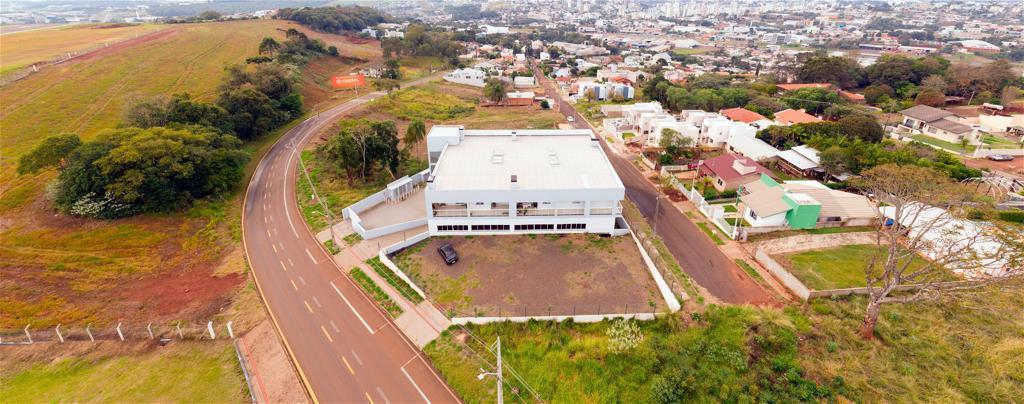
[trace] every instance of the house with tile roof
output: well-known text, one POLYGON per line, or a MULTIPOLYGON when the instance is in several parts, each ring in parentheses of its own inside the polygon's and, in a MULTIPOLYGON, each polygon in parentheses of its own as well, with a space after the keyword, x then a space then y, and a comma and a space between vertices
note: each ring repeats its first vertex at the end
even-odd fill
POLYGON ((769 119, 756 112, 744 108, 738 107, 736 108, 724 109, 720 111, 720 114, 733 121, 749 124, 759 129, 763 129, 773 124, 773 122, 769 119))
POLYGON ((762 175, 759 179, 743 185, 739 191, 743 216, 750 227, 798 229, 808 229, 820 227, 851 226, 862 226, 872 224, 879 215, 878 210, 865 196, 831 189, 816 181, 787 181, 780 183, 766 175, 762 175))
POLYGON ((964 123, 959 116, 952 112, 925 105, 917 105, 899 112, 903 117, 898 127, 916 134, 922 134, 952 143, 959 143, 966 138, 970 144, 978 144, 979 130, 964 123))
POLYGON ((720 192, 735 190, 747 183, 755 181, 763 175, 770 175, 771 171, 759 164, 751 158, 727 153, 719 156, 703 160, 698 167, 698 176, 710 178, 715 188, 720 192))
POLYGON ((822 119, 806 113, 804 109, 795 110, 791 109, 787 109, 775 113, 775 124, 785 126, 802 123, 810 123, 823 121, 822 119))

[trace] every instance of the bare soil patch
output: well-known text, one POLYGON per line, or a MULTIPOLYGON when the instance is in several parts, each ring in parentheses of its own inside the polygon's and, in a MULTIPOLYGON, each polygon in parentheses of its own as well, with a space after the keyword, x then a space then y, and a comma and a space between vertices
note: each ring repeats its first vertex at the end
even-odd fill
POLYGON ((572 234, 560 235, 438 237, 429 239, 399 254, 396 258, 397 265, 407 272, 426 292, 430 300, 454 316, 524 316, 653 312, 662 310, 665 306, 634 242, 630 237, 603 238, 595 235, 572 234), (443 263, 435 249, 445 243, 451 243, 460 256, 459 262, 450 266, 443 263))

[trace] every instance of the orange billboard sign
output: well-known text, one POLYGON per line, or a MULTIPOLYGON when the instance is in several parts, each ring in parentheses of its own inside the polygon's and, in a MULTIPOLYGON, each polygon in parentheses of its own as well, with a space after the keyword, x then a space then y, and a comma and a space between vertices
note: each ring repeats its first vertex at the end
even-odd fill
POLYGON ((335 89, 346 89, 362 87, 366 86, 365 74, 355 74, 357 75, 337 76, 332 76, 331 81, 332 87, 335 89))

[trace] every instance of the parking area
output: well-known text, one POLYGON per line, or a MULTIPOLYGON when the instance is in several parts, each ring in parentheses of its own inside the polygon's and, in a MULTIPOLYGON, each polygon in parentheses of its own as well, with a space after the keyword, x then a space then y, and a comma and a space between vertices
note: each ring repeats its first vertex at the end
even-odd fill
POLYGON ((559 235, 440 237, 430 238, 398 254, 393 260, 424 289, 429 299, 452 316, 524 316, 653 312, 662 310, 666 307, 632 237, 603 237, 594 235, 559 235), (445 243, 451 243, 461 259, 454 265, 445 265, 436 248, 445 243))

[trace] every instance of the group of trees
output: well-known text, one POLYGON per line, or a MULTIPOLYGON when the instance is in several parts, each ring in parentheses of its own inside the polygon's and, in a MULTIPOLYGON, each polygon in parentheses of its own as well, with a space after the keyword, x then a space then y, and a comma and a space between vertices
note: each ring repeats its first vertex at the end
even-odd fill
POLYGON ((319 31, 334 33, 340 33, 348 31, 357 31, 383 23, 388 22, 389 18, 378 10, 370 7, 356 6, 335 6, 333 7, 325 7, 284 8, 279 10, 275 18, 295 21, 319 31))
POLYGON ((420 24, 412 24, 407 27, 403 38, 386 38, 381 41, 382 52, 385 58, 408 56, 436 56, 450 59, 458 56, 462 51, 462 46, 451 39, 450 33, 444 31, 430 30, 425 26, 420 24))
POLYGON ((48 138, 32 151, 21 158, 18 171, 22 173, 33 173, 44 168, 54 166, 60 170, 57 180, 48 188, 50 198, 59 210, 75 215, 106 219, 126 216, 142 212, 166 211, 184 206, 198 198, 224 193, 232 188, 242 176, 249 155, 240 149, 241 143, 239 139, 214 128, 196 125, 188 125, 175 128, 163 127, 142 128, 130 127, 107 130, 101 133, 93 140, 84 143, 74 134, 63 134, 48 138))
POLYGON ((497 78, 488 78, 485 83, 483 94, 487 99, 493 102, 501 102, 507 97, 508 87, 507 83, 497 78))
POLYGON ((311 40, 297 30, 288 30, 284 44, 271 39, 261 42, 260 52, 269 60, 227 67, 215 101, 211 103, 194 99, 186 93, 139 100, 128 106, 122 127, 100 133, 95 139, 83 143, 75 134, 57 135, 47 139, 19 160, 19 174, 34 173, 51 166, 60 170, 57 179, 49 188, 49 196, 58 210, 69 214, 98 218, 115 218, 146 212, 168 211, 186 206, 195 199, 221 194, 231 189, 241 177, 249 155, 241 149, 242 141, 260 137, 302 114, 302 99, 294 84, 297 67, 309 57, 329 52, 320 41, 311 40))
POLYGON ((340 56, 337 46, 327 46, 323 41, 316 39, 311 39, 305 34, 294 28, 289 28, 286 32, 286 39, 282 44, 271 37, 264 37, 259 46, 259 56, 247 58, 247 62, 256 64, 276 61, 281 64, 304 65, 309 59, 323 55, 340 56))
MULTIPOLYGON (((365 180, 381 172, 387 173, 389 177, 394 178, 402 161, 402 154, 398 147, 399 141, 396 127, 394 121, 382 121, 359 119, 342 122, 340 133, 330 137, 323 143, 317 147, 315 152, 322 158, 335 164, 343 170, 349 183, 353 183, 357 180, 365 180)), ((416 125, 417 129, 423 125, 416 125)))
POLYGON ((914 58, 886 53, 870 66, 862 69, 853 59, 817 54, 806 59, 794 72, 800 82, 828 82, 840 88, 864 88, 865 100, 870 104, 892 111, 908 107, 914 104, 923 104, 935 106, 943 105, 947 95, 961 96, 974 103, 998 101, 1003 89, 1019 80, 1008 61, 1002 60, 979 66, 964 64, 951 65, 949 61, 937 55, 914 58))

